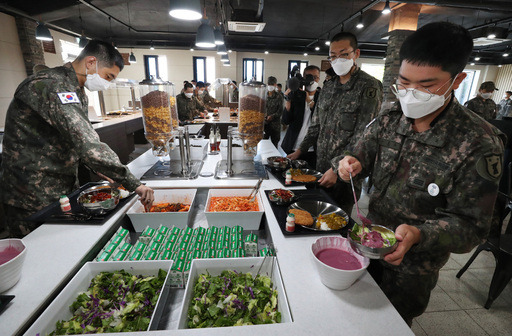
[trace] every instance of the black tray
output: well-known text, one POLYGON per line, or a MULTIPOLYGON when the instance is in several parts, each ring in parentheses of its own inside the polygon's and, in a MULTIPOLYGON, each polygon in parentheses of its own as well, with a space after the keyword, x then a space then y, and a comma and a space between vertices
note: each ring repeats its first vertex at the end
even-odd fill
MULTIPOLYGON (((59 201, 54 202, 26 219, 27 221, 31 221, 45 223, 43 222, 51 221, 51 223, 64 224, 102 225, 103 224, 136 195, 135 193, 134 193, 127 197, 119 200, 119 204, 115 208, 104 215, 95 216, 87 220, 77 220, 66 218, 59 218, 63 213, 61 210, 59 201)), ((106 182, 88 182, 68 195, 73 214, 85 214, 85 212, 77 202, 77 198, 80 192, 93 186, 102 184, 106 182)))
MULTIPOLYGON (((349 221, 347 225, 340 230, 328 231, 315 231, 306 229, 299 225, 295 225, 295 232, 290 232, 286 231, 286 218, 288 214, 288 208, 290 204, 282 205, 277 205, 274 203, 269 201, 270 204, 279 226, 284 236, 314 235, 339 234, 346 238, 348 230, 352 227, 355 222, 349 215, 349 221)), ((330 203, 339 206, 323 189, 311 189, 309 190, 292 190, 299 198, 298 200, 315 200, 330 203)), ((265 194, 268 200, 269 195, 272 190, 265 190, 265 194)))
POLYGON ((307 183, 301 182, 297 182, 292 180, 291 184, 286 185, 285 181, 285 178, 282 173, 286 171, 287 170, 277 169, 268 164, 263 165, 285 188, 288 187, 304 186, 308 189, 315 189, 319 187, 318 181, 307 183))

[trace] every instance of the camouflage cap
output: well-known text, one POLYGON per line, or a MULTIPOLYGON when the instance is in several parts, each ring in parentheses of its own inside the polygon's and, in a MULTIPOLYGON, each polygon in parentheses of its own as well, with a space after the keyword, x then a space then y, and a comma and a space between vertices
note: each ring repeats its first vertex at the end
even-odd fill
POLYGON ((487 82, 483 82, 480 86, 480 90, 484 90, 489 91, 500 90, 496 88, 494 82, 490 81, 485 81, 487 82))

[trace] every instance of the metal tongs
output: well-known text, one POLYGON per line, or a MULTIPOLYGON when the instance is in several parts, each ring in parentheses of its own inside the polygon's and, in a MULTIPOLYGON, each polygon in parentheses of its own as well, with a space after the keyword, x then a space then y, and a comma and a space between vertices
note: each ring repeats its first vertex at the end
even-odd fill
POLYGON ((257 183, 256 185, 251 192, 251 193, 248 197, 248 199, 252 201, 256 196, 259 190, 263 180, 263 178, 260 178, 257 183))
POLYGON ((272 257, 272 263, 270 271, 270 278, 272 279, 273 272, 275 259, 275 254, 273 257, 270 253, 276 254, 276 250, 273 244, 272 243, 268 243, 267 245, 269 252, 268 250, 265 254, 261 264, 257 272, 256 277, 261 274, 260 273, 262 268, 265 263, 267 257, 268 255, 271 259, 272 257))

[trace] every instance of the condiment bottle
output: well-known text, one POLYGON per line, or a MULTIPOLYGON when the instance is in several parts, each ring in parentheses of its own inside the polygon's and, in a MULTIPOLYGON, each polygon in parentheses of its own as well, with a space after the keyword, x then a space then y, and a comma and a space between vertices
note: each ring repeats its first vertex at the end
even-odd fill
POLYGON ((286 228, 285 228, 287 232, 294 232, 295 228, 295 216, 293 213, 289 213, 286 219, 286 228))
POLYGON ((216 150, 219 151, 220 151, 221 136, 219 127, 217 127, 215 135, 216 145, 216 150))
POLYGON ((59 200, 60 205, 62 212, 69 212, 71 211, 71 207, 69 198, 65 195, 62 195, 59 200))
POLYGON ((216 149, 216 141, 214 132, 212 127, 210 130, 209 138, 210 148, 210 152, 214 152, 216 149))
POLYGON ((290 185, 292 182, 292 177, 290 169, 289 171, 288 169, 286 173, 285 177, 286 175, 285 183, 286 185, 290 185))

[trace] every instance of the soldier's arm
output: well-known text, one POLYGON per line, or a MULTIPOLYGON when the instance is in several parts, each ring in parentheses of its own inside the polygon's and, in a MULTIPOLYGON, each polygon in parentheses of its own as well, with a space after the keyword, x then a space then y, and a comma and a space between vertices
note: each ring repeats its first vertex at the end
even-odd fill
POLYGON ((448 252, 457 253, 466 253, 479 244, 487 236, 490 226, 499 183, 503 154, 503 144, 494 139, 483 144, 466 159, 454 177, 454 188, 448 195, 446 208, 436 210, 438 218, 434 220, 430 220, 418 227, 421 234, 421 242, 414 247, 415 251, 430 251, 434 249, 440 253, 448 252))
POLYGON ((56 129, 75 149, 80 158, 90 167, 98 172, 103 174, 122 184, 127 190, 134 191, 141 183, 120 161, 116 153, 107 145, 101 142, 98 135, 82 110, 81 104, 77 103, 63 104, 56 94, 59 92, 67 92, 66 88, 61 88, 57 85, 47 85, 40 94, 40 101, 41 105, 38 110, 41 114, 45 114, 50 122, 56 129))
POLYGON ((280 118, 281 117, 283 102, 283 98, 279 95, 277 95, 276 103, 274 105, 270 111, 267 111, 267 116, 271 117, 272 120, 276 120, 280 118))

